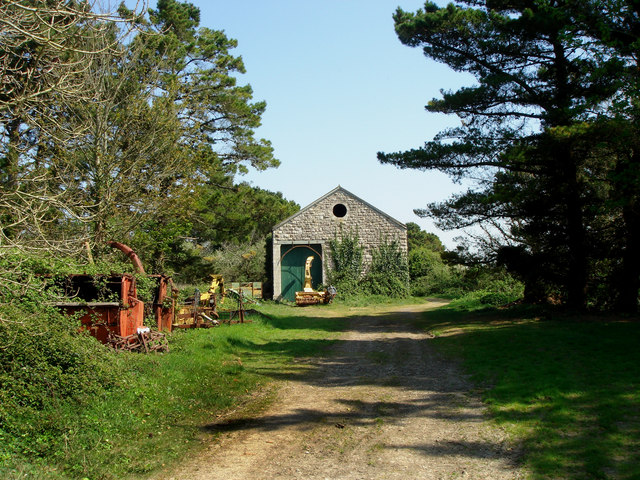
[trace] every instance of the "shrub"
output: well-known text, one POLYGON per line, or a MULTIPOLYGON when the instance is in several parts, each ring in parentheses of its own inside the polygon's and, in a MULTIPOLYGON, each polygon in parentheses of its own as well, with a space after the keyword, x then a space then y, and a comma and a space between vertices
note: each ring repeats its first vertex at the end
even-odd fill
POLYGON ((3 305, 0 309, 0 439, 0 470, 23 457, 36 458, 58 454, 64 450, 63 442, 69 432, 68 420, 81 412, 95 399, 116 388, 121 375, 117 375, 114 354, 88 334, 78 333, 78 322, 54 309, 46 307, 46 293, 38 292, 39 307, 35 308, 35 298, 25 299, 24 305, 3 305))
POLYGON ((410 278, 415 279, 428 276, 434 269, 438 269, 442 270, 441 266, 444 266, 440 253, 427 248, 423 247, 415 249, 409 251, 408 258, 408 263, 410 278))
POLYGON ((474 269, 469 269, 463 282, 465 290, 460 299, 464 303, 471 305, 482 306, 499 306, 507 304, 523 298, 524 290, 524 284, 503 270, 503 269, 476 268, 474 269))
POLYGON ((497 306, 506 304, 517 300, 523 297, 524 289, 524 284, 505 272, 498 272, 497 277, 485 284, 483 289, 481 290, 482 294, 480 298, 481 303, 497 306))
POLYGON ((428 254, 421 253, 413 257, 415 262, 416 258, 421 260, 430 259, 431 263, 415 263, 414 270, 426 274, 413 279, 411 283, 411 294, 415 296, 442 295, 457 297, 464 297, 471 301, 485 305, 503 305, 522 298, 524 291, 524 287, 522 283, 503 269, 483 266, 467 267, 460 265, 448 265, 428 254), (417 269, 416 265, 421 265, 421 269, 417 269))
MULTIPOLYGON (((49 456, 65 454, 65 440, 69 434, 69 421, 81 417, 81 412, 96 399, 116 389, 123 376, 117 373, 118 357, 89 334, 79 331, 80 324, 77 319, 63 314, 50 305, 59 299, 50 274, 62 275, 104 269, 104 265, 83 265, 69 258, 57 259, 47 253, 32 254, 21 251, 4 251, 0 256, 0 330, 0 477, 14 465, 49 456)), ((121 270, 121 265, 109 265, 113 269, 121 270)))
POLYGON ((382 242, 372 253, 372 262, 369 271, 364 279, 364 286, 368 293, 376 295, 384 295, 397 298, 407 297, 409 294, 409 270, 407 261, 405 255, 401 250, 398 241, 382 242))
POLYGON ((331 256, 333 263, 333 267, 328 273, 328 277, 329 283, 335 286, 341 295, 355 295, 363 292, 361 281, 361 277, 363 265, 363 249, 359 241, 358 233, 343 234, 340 239, 335 238, 329 242, 331 256))
POLYGON ((411 294, 415 296, 422 296, 438 294, 455 294, 464 290, 461 285, 461 273, 454 268, 443 264, 439 264, 425 275, 412 280, 411 285, 411 294))
POLYGON ((410 251, 408 256, 410 277, 411 277, 411 294, 415 296, 423 296, 435 294, 439 294, 452 293, 451 290, 461 290, 462 273, 460 268, 455 266, 450 266, 444 263, 441 257, 440 253, 427 248, 419 248, 410 251))
POLYGON ((409 294, 407 282, 396 276, 379 272, 371 272, 364 279, 364 287, 367 293, 374 295, 381 295, 396 298, 406 298, 409 294))
POLYGON ((205 278, 209 280, 209 274, 221 274, 224 278, 226 282, 241 282, 256 281, 265 282, 267 279, 265 268, 265 243, 263 240, 253 243, 244 243, 240 244, 230 243, 226 243, 217 250, 209 257, 210 265, 205 278))

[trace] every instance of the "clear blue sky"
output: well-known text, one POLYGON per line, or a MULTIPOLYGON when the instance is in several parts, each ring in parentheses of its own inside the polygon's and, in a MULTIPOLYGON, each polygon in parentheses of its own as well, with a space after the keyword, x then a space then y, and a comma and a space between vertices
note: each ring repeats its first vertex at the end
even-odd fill
POLYGON ((379 164, 375 156, 378 151, 393 152, 419 147, 445 127, 457 124, 457 118, 427 113, 423 107, 431 98, 439 96, 440 89, 455 89, 464 84, 472 84, 472 79, 453 72, 446 67, 426 59, 420 49, 403 46, 395 35, 392 15, 398 6, 407 11, 416 11, 424 5, 423 0, 325 0, 321 2, 301 0, 191 0, 201 11, 201 26, 223 30, 239 43, 233 53, 243 58, 248 73, 239 78, 239 83, 252 85, 255 99, 267 101, 267 109, 257 136, 271 141, 282 166, 265 172, 253 172, 239 179, 269 190, 282 192, 285 197, 304 206, 340 185, 402 222, 417 222, 423 229, 437 234, 450 249, 454 247, 453 238, 461 232, 440 232, 429 219, 421 219, 413 213, 413 208, 423 208, 428 202, 445 200, 451 193, 462 189, 441 173, 404 170, 379 164))

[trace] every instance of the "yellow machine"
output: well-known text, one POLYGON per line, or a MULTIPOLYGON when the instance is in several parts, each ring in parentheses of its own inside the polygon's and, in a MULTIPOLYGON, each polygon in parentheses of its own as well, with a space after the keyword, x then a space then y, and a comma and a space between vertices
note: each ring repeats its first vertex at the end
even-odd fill
POLYGON ((198 289, 192 298, 188 299, 186 303, 180 307, 175 316, 173 328, 193 328, 214 326, 219 324, 219 315, 217 311, 218 304, 223 302, 226 292, 224 286, 224 281, 222 275, 211 275, 212 279, 211 283, 207 292, 201 293, 198 289))
POLYGON ((211 274, 212 280, 209 288, 207 292, 201 294, 201 302, 206 301, 207 303, 211 303, 211 299, 214 298, 214 303, 222 303, 224 300, 226 292, 224 286, 224 280, 222 275, 218 274, 211 274))
POLYGON ((300 306, 313 305, 321 303, 330 303, 333 299, 335 295, 335 287, 330 287, 326 290, 322 292, 315 291, 312 287, 311 267, 314 257, 310 256, 306 258, 305 267, 305 277, 303 290, 295 293, 295 297, 296 305, 300 306))

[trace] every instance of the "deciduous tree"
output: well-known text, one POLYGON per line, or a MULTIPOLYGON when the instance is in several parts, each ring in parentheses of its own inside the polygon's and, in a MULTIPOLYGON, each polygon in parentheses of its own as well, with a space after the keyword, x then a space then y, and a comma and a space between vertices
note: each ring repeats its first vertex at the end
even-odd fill
POLYGON ((134 25, 112 14, 95 13, 90 2, 69 0, 9 0, 0 2, 0 247, 59 249, 66 252, 78 250, 82 245, 78 238, 58 229, 59 225, 84 221, 83 198, 77 196, 61 173, 64 169, 61 159, 66 151, 72 148, 87 128, 74 113, 75 106, 81 102, 86 104, 97 101, 88 80, 97 57, 116 58, 120 39, 113 35, 115 23, 121 35, 127 35, 134 25))

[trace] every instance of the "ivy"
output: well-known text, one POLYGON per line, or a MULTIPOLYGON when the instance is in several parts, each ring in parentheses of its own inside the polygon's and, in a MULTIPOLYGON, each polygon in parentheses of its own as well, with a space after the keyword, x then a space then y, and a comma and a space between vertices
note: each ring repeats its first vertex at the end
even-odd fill
POLYGON ((329 273, 329 282, 335 286, 341 295, 345 295, 363 293, 362 287, 360 283, 363 267, 363 250, 357 232, 351 232, 335 238, 329 242, 330 249, 333 262, 333 268, 329 273))
POLYGON ((368 272, 364 280, 365 287, 368 292, 375 295, 383 295, 391 297, 401 298, 409 296, 409 269, 406 255, 403 253, 397 240, 390 241, 392 242, 383 241, 372 253, 372 262, 368 272))
POLYGON ((406 256, 402 251, 399 244, 396 240, 390 242, 384 241, 372 251, 372 263, 363 278, 363 258, 364 249, 360 243, 358 234, 351 232, 333 240, 329 243, 334 266, 333 270, 329 274, 329 281, 336 287, 341 295, 369 294, 400 298, 409 296, 409 270, 406 256))

